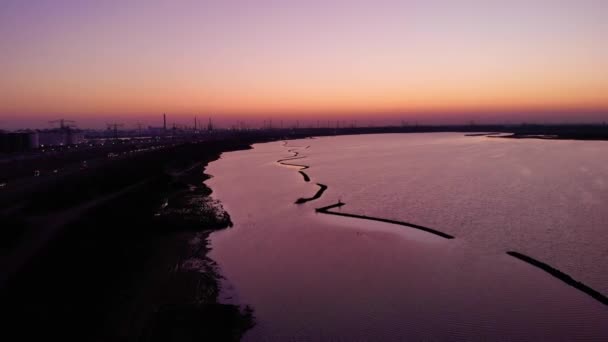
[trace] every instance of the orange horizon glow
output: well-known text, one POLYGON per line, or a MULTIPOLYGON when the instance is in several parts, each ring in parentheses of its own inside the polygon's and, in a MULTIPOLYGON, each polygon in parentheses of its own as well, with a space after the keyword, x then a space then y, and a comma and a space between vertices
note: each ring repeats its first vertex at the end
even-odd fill
POLYGON ((286 118, 335 117, 362 117, 377 114, 398 116, 407 113, 432 116, 436 113, 493 113, 523 111, 536 112, 608 112, 608 49, 603 41, 608 34, 608 4, 600 1, 559 2, 539 1, 533 3, 515 1, 509 5, 471 0, 465 4, 380 1, 375 2, 315 1, 288 4, 275 1, 261 1, 255 5, 245 1, 203 2, 187 1, 179 7, 165 1, 122 3, 75 2, 63 0, 26 4, 10 1, 0 16, 0 44, 11 48, 0 59, 3 75, 0 81, 0 121, 17 120, 19 116, 42 117, 61 114, 87 118, 108 115, 137 116, 167 112, 185 116, 197 113, 254 118, 277 116, 286 118))

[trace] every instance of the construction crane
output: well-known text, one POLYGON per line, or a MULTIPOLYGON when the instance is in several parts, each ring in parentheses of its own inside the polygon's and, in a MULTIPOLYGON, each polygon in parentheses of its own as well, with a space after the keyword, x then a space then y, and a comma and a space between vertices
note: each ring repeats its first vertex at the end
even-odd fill
POLYGON ((114 138, 117 139, 118 139, 118 128, 123 126, 123 124, 119 123, 108 123, 107 126, 108 130, 113 130, 114 134, 114 138))
POLYGON ((49 121, 49 124, 54 124, 59 123, 59 128, 64 129, 68 129, 74 127, 75 121, 71 120, 62 119, 58 119, 58 120, 49 121))

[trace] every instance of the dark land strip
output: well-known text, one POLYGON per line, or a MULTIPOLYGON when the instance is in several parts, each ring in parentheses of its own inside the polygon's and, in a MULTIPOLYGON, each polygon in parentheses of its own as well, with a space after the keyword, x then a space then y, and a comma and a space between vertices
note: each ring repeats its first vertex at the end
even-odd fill
MULTIPOLYGON (((302 159, 307 158, 304 156, 294 156, 286 158, 282 159, 276 161, 281 164, 286 164, 283 162, 288 161, 302 159)), ((287 164, 285 165, 290 165, 288 164, 287 164)))
POLYGON ((481 136, 494 136, 502 134, 504 134, 505 133, 497 132, 492 132, 490 133, 469 133, 464 135, 467 136, 472 137, 481 136))
MULTIPOLYGON (((278 163, 282 165, 298 167, 301 169, 298 172, 302 175, 305 182, 310 182, 310 177, 302 170, 306 170, 310 167, 306 165, 287 163, 285 162, 288 161, 302 159, 306 158, 306 156, 298 156, 300 152, 294 151, 291 149, 287 151, 294 154, 294 156, 277 160, 277 164, 278 163)), ((284 146, 288 146, 285 143, 284 146)))
POLYGON ((310 178, 304 171, 300 170, 298 171, 303 177, 305 182, 310 182, 310 178))
POLYGON ((4 277, 0 287, 1 312, 6 319, 0 337, 18 336, 23 339, 154 341, 237 340, 253 325, 253 312, 238 306, 218 303, 220 273, 214 262, 206 256, 209 250, 207 239, 210 232, 232 226, 229 214, 210 196, 211 190, 203 183, 209 176, 203 173, 204 167, 224 152, 249 148, 252 143, 270 141, 278 139, 253 137, 198 143, 188 143, 91 168, 75 176, 63 178, 24 194, 2 193, 2 203, 13 203, 14 209, 0 213, 2 225, 0 267, 4 277), (44 241, 34 245, 30 244, 32 236, 45 236, 44 241))
POLYGON ((512 251, 508 251, 507 254, 527 263, 536 267, 548 273, 554 277, 579 290, 590 296, 605 305, 608 305, 608 298, 599 292, 580 282, 572 278, 572 277, 549 265, 533 258, 518 252, 512 251))
MULTIPOLYGON (((402 221, 393 220, 362 215, 345 213, 330 211, 330 209, 341 207, 346 204, 338 201, 338 203, 328 206, 320 208, 316 208, 315 211, 320 213, 355 218, 360 219, 376 221, 399 225, 417 229, 448 239, 453 239, 454 237, 450 235, 434 229, 402 221)), ((294 204, 302 204, 320 198, 328 187, 324 184, 316 183, 320 188, 314 196, 309 198, 299 198, 294 204)), ((311 167, 307 165, 301 165, 282 162, 284 161, 293 159, 282 159, 277 162, 283 165, 301 167, 299 171, 303 176, 305 181, 309 183, 310 179, 307 174, 302 171, 311 167)), ((296 153, 290 149, 289 152, 296 153)), ((301 157, 295 157, 298 158, 305 158, 305 156, 301 157)), ((287 146, 286 142, 283 146, 287 146)))
MULTIPOLYGON (((500 125, 481 124, 459 125, 415 125, 364 127, 279 129, 270 129, 257 131, 231 132, 227 131, 214 133, 210 139, 229 139, 245 137, 249 138, 254 137, 258 139, 252 143, 260 143, 271 140, 284 140, 283 146, 287 145, 287 139, 313 139, 317 137, 347 135, 410 133, 436 133, 440 132, 463 133, 497 132, 514 134, 509 138, 530 138, 534 136, 546 139, 593 140, 608 140, 608 124, 534 124, 524 123, 520 124, 500 125)), ((10 180, 9 187, 3 190, 5 192, 10 189, 15 179, 30 178, 34 169, 48 170, 59 169, 67 169, 69 165, 75 164, 79 165, 83 160, 87 160, 91 164, 96 163, 95 160, 104 159, 109 152, 118 153, 132 149, 132 145, 107 145, 103 148, 93 148, 78 152, 54 154, 31 152, 25 154, 29 157, 23 160, 20 153, 12 153, 4 154, 0 151, 0 182, 10 180)), ((188 137, 182 138, 176 137, 176 139, 170 138, 163 141, 190 141, 188 137)), ((22 185, 17 189, 21 192, 22 185)))
MULTIPOLYGON (((288 166, 300 167, 303 170, 308 169, 311 167, 307 165, 297 164, 290 163, 280 162, 280 164, 288 166)), ((297 157, 299 158, 294 158, 297 159, 303 159, 306 157, 297 157)), ((286 161, 294 160, 295 159, 290 159, 286 161)))
POLYGON ((319 186, 319 190, 317 191, 313 197, 307 198, 300 198, 297 200, 296 200, 295 204, 302 204, 311 201, 315 200, 321 197, 324 192, 328 187, 326 185, 319 183, 315 183, 319 186))
POLYGON ((381 222, 398 225, 405 226, 417 229, 448 239, 452 239, 455 237, 453 236, 434 229, 414 224, 407 222, 388 219, 355 214, 345 213, 340 212, 330 211, 331 209, 341 207, 345 205, 345 203, 339 202, 338 203, 324 207, 314 209, 316 212, 321 213, 334 215, 354 218, 381 222))
MULTIPOLYGON (((574 279, 570 276, 558 270, 547 264, 520 253, 513 251, 509 251, 508 254, 529 264, 541 269, 571 286, 581 291, 595 299, 604 305, 608 305, 608 298, 599 292, 580 282, 574 279)), ((342 202, 337 203, 316 209, 314 210, 319 213, 369 220, 405 226, 417 229, 448 239, 452 239, 455 237, 448 234, 434 229, 414 224, 407 222, 369 216, 331 211, 331 209, 340 208, 346 204, 342 202)), ((300 198, 294 203, 301 204, 320 198, 328 187, 324 184, 316 183, 320 188, 314 196, 309 198, 300 198)), ((297 166, 305 168, 309 168, 309 166, 283 163, 284 165, 297 166)), ((489 133, 487 134, 479 134, 479 136, 488 136, 492 137, 496 134, 501 133, 489 133)), ((477 136, 477 134, 471 134, 467 136, 477 136)), ((304 175, 306 176, 302 171, 298 171, 304 175)))
MULTIPOLYGON (((0 286, 1 311, 6 318, 0 337, 19 336, 22 340, 39 339, 115 340, 130 341, 167 340, 190 340, 203 337, 209 340, 237 340, 251 323, 251 315, 243 314, 236 306, 217 304, 218 283, 212 260, 206 259, 207 244, 190 251, 188 240, 198 233, 204 242, 209 232, 230 225, 227 213, 213 209, 208 201, 211 190, 202 185, 200 167, 177 177, 164 171, 167 167, 182 171, 197 162, 203 167, 223 152, 250 148, 251 144, 287 139, 352 134, 430 132, 504 132, 528 136, 533 134, 556 135, 563 139, 608 139, 607 126, 565 127, 541 127, 483 126, 439 127, 419 125, 408 127, 278 130, 255 132, 222 133, 200 142, 166 138, 168 149, 108 162, 91 164, 88 170, 72 174, 61 175, 13 188, 10 183, 0 195, 0 219, 2 223, 0 265, 3 271, 8 257, 23 247, 23 241, 49 226, 61 226, 57 233, 0 286), (178 266, 188 258, 202 259, 210 268, 205 271, 187 272, 178 266), (154 216, 167 198, 169 204, 159 217, 154 216), (79 213, 82 203, 93 203, 84 213, 79 213), (144 186, 133 186, 150 177, 151 181, 144 186), (195 184, 195 191, 188 190, 187 184, 195 184)), ((41 165, 49 170, 75 164, 117 151, 113 146, 111 150, 97 149, 81 153, 55 154, 27 160, 4 156, 0 165, 0 180, 23 180, 41 165)))
MULTIPOLYGON (((547 264, 520 253, 510 250, 507 254, 543 270, 558 279, 590 296, 604 305, 608 305, 608 298, 599 292, 584 284, 574 279, 570 276, 558 270, 547 264)), ((369 220, 404 226, 417 229, 448 239, 452 239, 455 237, 448 234, 434 229, 414 224, 407 222, 355 214, 346 213, 331 211, 331 209, 340 208, 346 204, 342 202, 337 203, 316 209, 314 210, 319 213, 369 220)), ((301 204, 318 199, 327 190, 328 186, 317 182, 319 189, 312 198, 299 198, 294 204, 301 204)), ((302 165, 281 163, 285 165, 304 167, 304 170, 310 166, 302 165)), ((483 134, 483 135, 492 136, 497 133, 483 134)), ((299 172, 303 174, 306 179, 307 175, 300 170, 299 172)))
MULTIPOLYGON (((510 133, 514 135, 512 138, 528 138, 534 136, 543 136, 547 139, 592 140, 608 140, 608 123, 604 122, 599 124, 535 124, 531 123, 511 124, 479 124, 457 125, 413 125, 391 126, 367 127, 320 128, 302 128, 297 130, 300 134, 299 138, 307 138, 324 136, 339 135, 378 134, 395 133, 437 133, 441 132, 462 133, 479 133, 483 132, 504 133, 510 133)), ((282 130, 285 132, 293 132, 293 130, 282 130)), ((605 116, 605 110, 601 115, 605 116)))

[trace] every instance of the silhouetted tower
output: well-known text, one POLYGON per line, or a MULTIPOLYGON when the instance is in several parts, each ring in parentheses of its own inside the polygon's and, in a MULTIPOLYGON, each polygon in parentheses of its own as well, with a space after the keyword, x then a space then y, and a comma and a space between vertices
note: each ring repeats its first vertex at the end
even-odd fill
POLYGON ((163 130, 166 135, 167 129, 167 124, 166 117, 166 113, 164 113, 163 116, 163 130))
POLYGON ((142 136, 142 130, 143 124, 141 122, 137 122, 136 125, 138 129, 138 135, 141 136, 142 136))
POLYGON ((72 133, 72 129, 76 126, 72 124, 76 122, 75 121, 62 119, 58 119, 60 120, 49 121, 50 124, 57 123, 59 123, 59 128, 62 132, 62 134, 66 134, 66 138, 65 140, 68 144, 71 140, 72 142, 71 136, 73 132, 72 133))
POLYGON ((50 124, 57 123, 59 123, 59 128, 62 129, 69 129, 74 126, 72 124, 76 122, 72 120, 59 119, 57 120, 49 121, 50 124))
POLYGON ((213 126, 211 118, 209 118, 208 122, 207 131, 209 132, 213 131, 213 126))
POLYGON ((117 123, 108 123, 107 125, 108 129, 113 131, 114 138, 117 139, 118 137, 118 128, 123 126, 123 124, 117 123))

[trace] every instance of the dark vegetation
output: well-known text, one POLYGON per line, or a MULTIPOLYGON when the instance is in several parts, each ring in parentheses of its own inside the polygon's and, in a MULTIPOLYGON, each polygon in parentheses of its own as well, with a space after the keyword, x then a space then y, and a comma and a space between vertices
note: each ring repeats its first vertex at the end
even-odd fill
MULTIPOLYGON (((230 216, 209 196, 212 191, 202 183, 208 176, 203 173, 204 166, 225 151, 249 148, 249 144, 284 138, 302 138, 314 135, 456 131, 467 132, 512 132, 514 138, 541 136, 563 139, 608 139, 606 126, 523 126, 396 127, 288 130, 237 134, 207 141, 180 142, 166 148, 115 160, 92 163, 87 169, 23 183, 29 185, 3 189, 0 195, 0 299, 4 324, 0 335, 5 341, 15 336, 21 340, 44 339, 52 340, 147 341, 238 340, 253 323, 252 310, 217 303, 219 275, 215 265, 208 257, 207 237, 210 232, 231 226, 230 216)), ((0 180, 24 177, 42 162, 47 169, 81 161, 83 154, 59 154, 21 162, 4 162, 0 167, 0 180)), ((331 211, 345 204, 339 203, 316 210, 323 213, 398 224, 424 230, 446 238, 453 238, 447 234, 409 223, 331 211)), ((509 253, 566 281, 558 271, 509 253)), ((319 198, 325 189, 322 184, 313 198, 297 200, 306 201, 319 198)), ((311 179, 300 170, 306 181, 311 179)), ((284 160, 301 159, 296 156, 284 160)))
POLYGON ((608 140, 608 125, 605 124, 601 125, 526 125, 516 126, 509 130, 502 130, 499 132, 509 132, 513 134, 505 138, 525 138, 548 139, 582 140, 608 140))
POLYGON ((11 179, 18 178, 24 174, 31 175, 34 169, 40 169, 43 173, 56 169, 63 169, 66 165, 79 163, 86 160, 90 163, 99 158, 106 158, 109 152, 119 154, 134 149, 148 147, 140 142, 117 142, 115 143, 109 142, 101 146, 95 143, 95 146, 90 147, 83 143, 77 148, 70 146, 69 150, 67 146, 59 147, 49 147, 23 154, 10 155, 6 162, 0 163, 0 175, 7 179, 11 179), (46 151, 43 154, 42 150, 46 151))
POLYGON ((297 130, 298 134, 308 136, 318 136, 352 134, 408 133, 458 132, 469 133, 491 132, 495 134, 500 133, 512 133, 514 138, 542 137, 546 139, 598 140, 608 140, 608 126, 606 123, 602 124, 537 124, 524 123, 520 124, 510 124, 506 125, 492 124, 448 125, 414 125, 392 126, 366 127, 317 128, 302 128, 297 130))
POLYGON ((11 335, 20 339, 131 340, 146 341, 237 340, 253 323, 252 310, 216 303, 219 290, 217 267, 207 256, 207 237, 210 232, 231 226, 230 217, 217 202, 210 199, 211 190, 202 183, 209 176, 203 173, 203 167, 225 151, 247 148, 261 138, 248 137, 198 143, 189 143, 127 159, 119 160, 34 189, 31 193, 11 198, 3 197, 2 224, 2 289, 1 296, 3 317, 8 317, 0 334, 7 341, 11 335))

